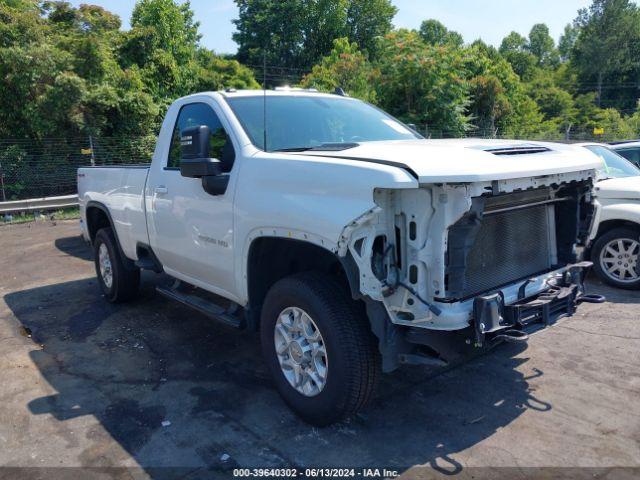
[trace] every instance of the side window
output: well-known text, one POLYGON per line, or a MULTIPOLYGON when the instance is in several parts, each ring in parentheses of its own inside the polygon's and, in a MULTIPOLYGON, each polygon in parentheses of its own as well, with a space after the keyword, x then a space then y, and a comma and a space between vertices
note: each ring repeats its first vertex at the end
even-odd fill
POLYGON ((191 103, 183 106, 180 110, 174 129, 167 163, 167 167, 172 168, 179 168, 180 164, 180 141, 181 131, 186 128, 201 125, 205 125, 209 127, 211 133, 210 148, 210 154, 212 158, 216 158, 222 162, 223 171, 228 172, 231 170, 235 158, 235 154, 231 140, 225 131, 218 117, 212 107, 204 103, 191 103))
POLYGON ((640 166, 640 148, 636 149, 625 149, 617 150, 617 152, 621 155, 626 158, 637 166, 640 166))

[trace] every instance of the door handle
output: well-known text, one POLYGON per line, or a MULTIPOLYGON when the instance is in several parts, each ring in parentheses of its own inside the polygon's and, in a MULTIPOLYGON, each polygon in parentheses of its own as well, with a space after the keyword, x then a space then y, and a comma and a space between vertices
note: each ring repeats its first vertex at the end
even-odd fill
POLYGON ((156 194, 167 194, 168 192, 168 188, 165 186, 157 186, 154 191, 155 191, 156 194))

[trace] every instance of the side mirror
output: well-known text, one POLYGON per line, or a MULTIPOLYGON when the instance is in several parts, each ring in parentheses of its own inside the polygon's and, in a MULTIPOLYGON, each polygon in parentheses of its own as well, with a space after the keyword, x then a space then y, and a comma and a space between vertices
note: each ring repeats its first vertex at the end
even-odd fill
POLYGON ((181 131, 181 152, 180 171, 182 176, 192 178, 200 178, 208 176, 216 176, 222 174, 222 166, 220 161, 209 157, 209 149, 211 134, 209 127, 205 125, 187 128, 181 131))

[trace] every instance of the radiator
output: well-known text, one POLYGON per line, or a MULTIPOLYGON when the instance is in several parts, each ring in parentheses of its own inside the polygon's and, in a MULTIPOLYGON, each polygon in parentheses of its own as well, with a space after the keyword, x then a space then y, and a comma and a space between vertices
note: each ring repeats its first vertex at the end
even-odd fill
POLYGON ((551 260, 548 209, 555 208, 549 204, 524 209, 497 213, 482 218, 480 227, 472 247, 468 254, 466 264, 464 296, 469 296, 511 283, 551 268, 551 260))

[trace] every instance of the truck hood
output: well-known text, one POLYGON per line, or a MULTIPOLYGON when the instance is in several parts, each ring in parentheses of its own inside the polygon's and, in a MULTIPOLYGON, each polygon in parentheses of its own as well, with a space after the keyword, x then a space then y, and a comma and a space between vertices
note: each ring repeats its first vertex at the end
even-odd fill
POLYGON ((584 149, 567 145, 550 143, 473 139, 457 139, 453 140, 409 140, 365 142, 355 147, 340 151, 311 151, 300 154, 306 156, 318 156, 349 160, 355 160, 392 165, 407 169, 422 183, 449 183, 490 181, 550 175, 596 169, 602 166, 601 159, 584 149))
POLYGON ((634 176, 636 177, 613 178, 600 181, 597 185, 596 189, 598 197, 608 199, 613 199, 640 200, 640 176, 634 176))

